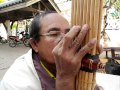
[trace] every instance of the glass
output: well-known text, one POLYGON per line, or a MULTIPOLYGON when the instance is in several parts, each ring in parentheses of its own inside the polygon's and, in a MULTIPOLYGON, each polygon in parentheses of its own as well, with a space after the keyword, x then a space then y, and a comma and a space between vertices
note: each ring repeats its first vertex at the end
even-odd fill
POLYGON ((50 31, 49 33, 41 34, 39 35, 41 36, 45 36, 58 38, 56 37, 59 37, 63 36, 67 33, 63 33, 59 31, 50 31))

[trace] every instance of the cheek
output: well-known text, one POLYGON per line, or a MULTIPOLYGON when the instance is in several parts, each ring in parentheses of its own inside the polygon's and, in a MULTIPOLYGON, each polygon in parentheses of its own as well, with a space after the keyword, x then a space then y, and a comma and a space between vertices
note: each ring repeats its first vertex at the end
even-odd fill
POLYGON ((64 37, 59 37, 61 38, 50 39, 49 42, 51 44, 55 47, 62 39, 64 37))
POLYGON ((50 54, 54 48, 58 43, 60 40, 55 39, 51 38, 47 38, 47 39, 42 40, 40 44, 41 47, 39 47, 40 49, 41 51, 41 49, 46 51, 46 52, 50 54))
POLYGON ((52 51, 53 49, 58 43, 58 41, 52 40, 53 39, 49 40, 49 46, 51 47, 52 51))
POLYGON ((39 47, 39 52, 42 57, 43 55, 43 58, 46 58, 44 59, 48 61, 46 62, 53 63, 54 63, 54 58, 52 52, 52 51, 56 45, 57 45, 59 41, 55 39, 49 39, 51 38, 42 40, 41 44, 40 42, 41 47, 39 47))

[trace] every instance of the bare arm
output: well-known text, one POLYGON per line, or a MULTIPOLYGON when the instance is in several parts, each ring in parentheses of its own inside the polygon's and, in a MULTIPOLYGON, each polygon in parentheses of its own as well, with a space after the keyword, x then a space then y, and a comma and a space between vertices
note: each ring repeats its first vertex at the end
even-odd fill
POLYGON ((56 80, 56 90, 75 90, 75 78, 67 78, 57 77, 56 80))

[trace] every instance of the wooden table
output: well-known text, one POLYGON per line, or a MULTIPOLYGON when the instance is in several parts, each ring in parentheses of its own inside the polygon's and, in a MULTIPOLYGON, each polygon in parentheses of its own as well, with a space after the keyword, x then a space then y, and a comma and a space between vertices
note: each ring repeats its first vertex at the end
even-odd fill
MULTIPOLYGON (((101 63, 106 64, 108 61, 108 59, 102 58, 100 58, 101 63)), ((120 60, 116 59, 116 60, 120 65, 120 60)))
POLYGON ((106 58, 110 58, 108 56, 108 51, 112 52, 111 53, 112 58, 116 59, 120 59, 120 54, 115 54, 115 52, 120 52, 120 47, 106 47, 105 46, 104 51, 106 51, 106 58))

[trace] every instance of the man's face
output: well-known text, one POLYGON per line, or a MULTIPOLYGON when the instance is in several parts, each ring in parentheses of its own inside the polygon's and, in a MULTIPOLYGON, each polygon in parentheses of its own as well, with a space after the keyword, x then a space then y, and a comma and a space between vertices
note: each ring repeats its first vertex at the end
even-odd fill
POLYGON ((47 60, 45 61, 52 64, 53 63, 55 63, 55 62, 52 52, 53 48, 59 43, 61 39, 64 35, 65 34, 68 32, 70 27, 69 28, 69 24, 67 20, 58 14, 56 13, 51 13, 53 14, 49 14, 45 16, 42 18, 41 27, 40 35, 44 35, 42 36, 40 36, 40 40, 37 44, 37 46, 38 52, 41 58, 45 60, 47 60))

